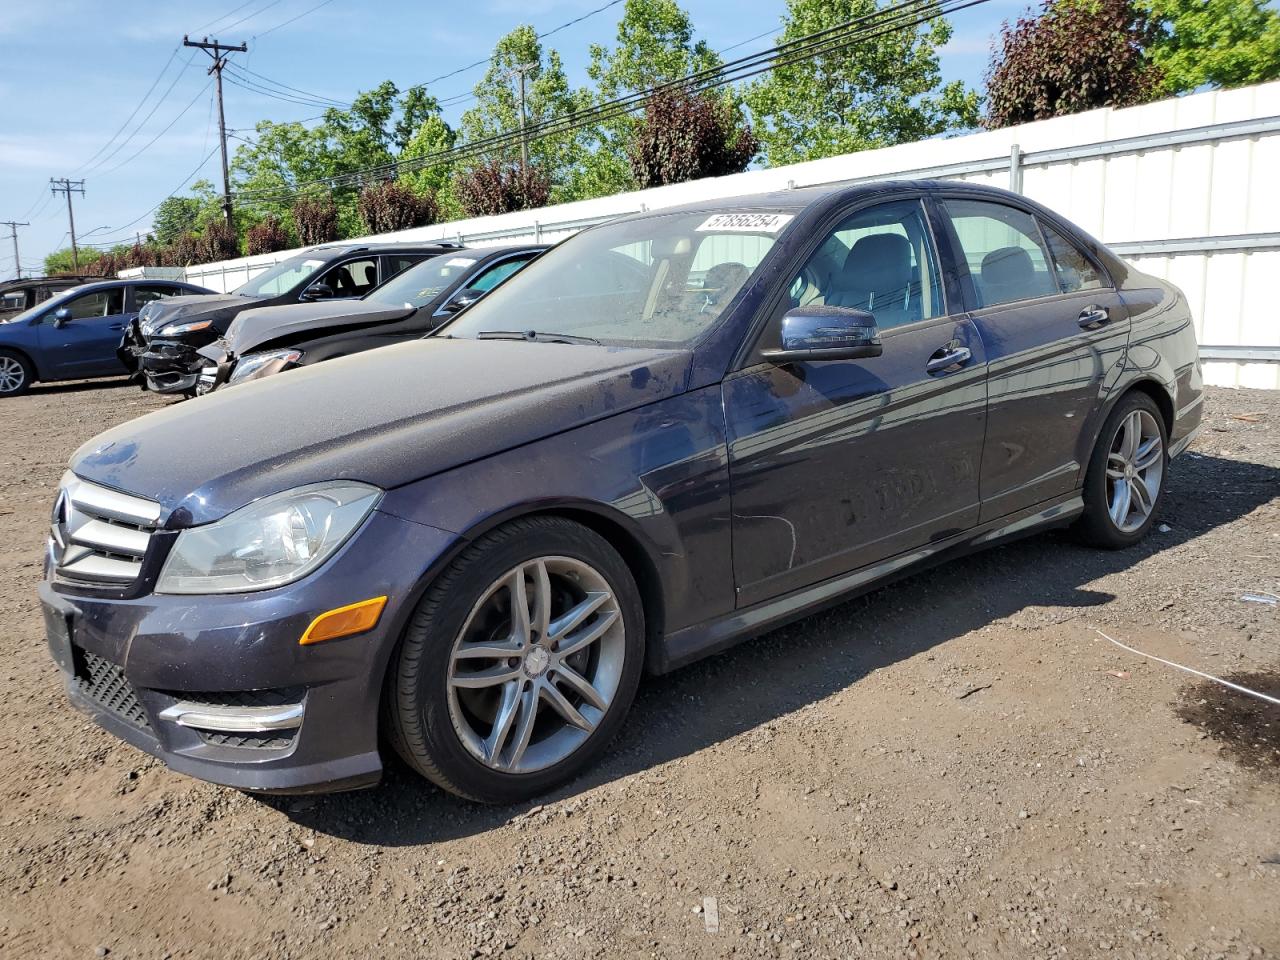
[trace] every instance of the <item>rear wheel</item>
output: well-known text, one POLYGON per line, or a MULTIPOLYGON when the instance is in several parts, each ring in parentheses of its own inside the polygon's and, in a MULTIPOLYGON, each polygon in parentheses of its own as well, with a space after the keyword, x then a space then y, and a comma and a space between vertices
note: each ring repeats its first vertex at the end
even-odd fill
POLYGON ((1087 471, 1084 490, 1085 512, 1077 523, 1077 531, 1087 543, 1111 549, 1127 547, 1141 540, 1149 532, 1162 496, 1167 465, 1167 440, 1163 416, 1154 402, 1146 393, 1132 392, 1121 399, 1104 424, 1087 471))
POLYGON ((624 561, 602 536, 563 517, 541 517, 515 522, 475 542, 431 587, 415 612, 392 666, 387 694, 387 724, 398 753, 418 772, 452 792, 481 801, 511 803, 532 797, 575 775, 599 755, 619 729, 635 695, 643 659, 644 616, 638 590, 624 561))
POLYGON ((35 377, 34 371, 29 361, 19 353, 0 349, 0 397, 18 396, 28 391, 35 377))

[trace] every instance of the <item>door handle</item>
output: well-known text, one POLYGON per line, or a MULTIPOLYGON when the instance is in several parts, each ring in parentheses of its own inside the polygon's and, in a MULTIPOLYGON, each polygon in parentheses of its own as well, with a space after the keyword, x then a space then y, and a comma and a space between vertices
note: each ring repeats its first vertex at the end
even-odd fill
POLYGON ((927 360, 926 371, 931 374, 943 372, 953 367, 965 364, 971 359, 972 354, 969 348, 962 346, 953 346, 949 345, 939 349, 927 360))
POLYGON ((1090 305, 1081 312, 1078 319, 1079 326, 1086 328, 1091 328, 1103 325, 1109 321, 1109 312, 1107 308, 1095 305, 1090 305))

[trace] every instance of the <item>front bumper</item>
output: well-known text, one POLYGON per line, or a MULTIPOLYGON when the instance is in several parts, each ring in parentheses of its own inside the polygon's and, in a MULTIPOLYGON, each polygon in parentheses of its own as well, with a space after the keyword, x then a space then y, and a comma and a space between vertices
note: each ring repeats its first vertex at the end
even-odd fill
POLYGON ((62 671, 69 699, 103 728, 185 774, 224 785, 260 792, 330 792, 374 785, 382 774, 377 735, 379 707, 386 666, 415 600, 423 572, 456 541, 456 535, 375 511, 357 534, 320 570, 294 585, 253 593, 199 597, 146 595, 132 599, 106 599, 47 580, 38 588, 49 628, 51 653, 62 671), (362 634, 304 647, 297 642, 312 620, 326 610, 382 594, 390 598, 376 627, 362 634))
POLYGON ((135 320, 126 330, 117 354, 121 361, 135 378, 139 379, 145 388, 160 393, 180 393, 192 391, 196 388, 202 368, 207 362, 198 353, 199 345, 176 340, 147 339, 141 330, 139 321, 135 320))

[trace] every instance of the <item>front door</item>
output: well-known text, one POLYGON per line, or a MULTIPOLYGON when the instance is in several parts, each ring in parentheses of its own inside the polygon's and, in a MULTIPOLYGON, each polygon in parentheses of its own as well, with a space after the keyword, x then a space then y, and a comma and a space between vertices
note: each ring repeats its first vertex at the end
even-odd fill
POLYGON ((116 355, 128 318, 124 301, 125 287, 121 286, 88 291, 60 304, 70 312, 65 321, 55 321, 54 310, 49 310, 40 322, 39 339, 46 362, 42 375, 55 379, 123 375, 127 372, 116 355))
POLYGON ((956 197, 941 202, 968 275, 966 289, 973 306, 972 317, 987 348, 989 367, 988 431, 981 476, 982 521, 997 519, 1070 493, 1078 485, 1092 448, 1100 401, 1126 350, 1130 323, 1127 308, 1102 269, 1060 231, 1028 211, 1002 203, 956 197))
MULTIPOLYGON (((733 555, 739 607, 756 603, 967 530, 977 522, 986 401, 984 348, 971 320, 947 306, 930 227, 919 198, 885 202, 850 215, 829 234, 800 271, 766 328, 775 337, 782 312, 809 303, 866 309, 875 316, 883 344, 882 356, 866 359, 773 364, 760 360, 729 376, 723 384, 732 486, 733 555)), ((768 332, 756 351, 773 346, 768 332)))

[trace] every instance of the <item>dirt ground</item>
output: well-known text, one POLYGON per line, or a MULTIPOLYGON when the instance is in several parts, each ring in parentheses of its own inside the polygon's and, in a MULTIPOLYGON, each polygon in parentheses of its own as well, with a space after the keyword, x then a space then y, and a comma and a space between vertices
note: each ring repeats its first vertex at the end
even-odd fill
MULTIPOLYGON (((0 759, 0 957, 659 957, 1244 957, 1280 955, 1280 771, 1264 752, 1217 738, 1249 736, 1247 722, 1189 723, 1223 713, 1193 678, 1110 645, 1095 629, 1153 654, 1220 675, 1266 674, 1280 667, 1280 592, 1280 393, 1217 390, 1208 397, 1208 427, 1189 454, 1174 464, 1158 532, 1130 552, 1096 553, 1049 533, 923 574, 646 684, 621 738, 597 770, 532 807, 489 808, 456 801, 394 767, 378 790, 318 799, 259 799, 185 778, 102 732, 68 707, 44 643, 35 592, 52 494, 70 452, 100 430, 162 404, 132 389, 113 384, 39 388, 0 409, 0 759)), ((1253 712, 1275 732, 1280 713, 1253 712)))

